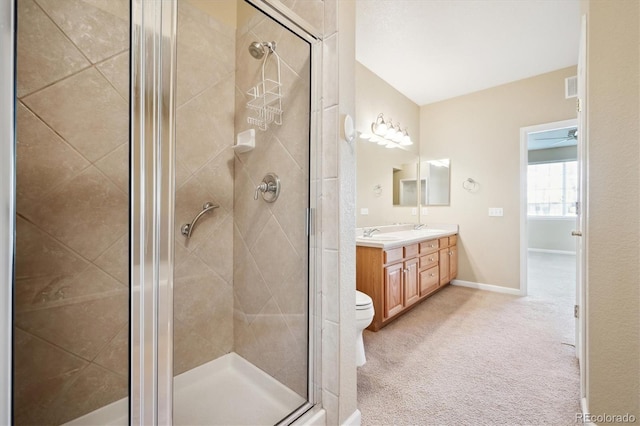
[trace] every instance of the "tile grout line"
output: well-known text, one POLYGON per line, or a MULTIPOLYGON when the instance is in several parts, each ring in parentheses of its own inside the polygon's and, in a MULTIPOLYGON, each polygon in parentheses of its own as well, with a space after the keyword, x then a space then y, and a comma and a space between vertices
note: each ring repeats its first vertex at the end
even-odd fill
MULTIPOLYGON (((22 332, 29 335, 31 338, 35 339, 52 346, 68 355, 81 361, 86 362, 87 365, 82 368, 77 372, 79 373, 87 367, 94 363, 93 361, 86 358, 78 354, 76 354, 60 346, 56 343, 37 335, 32 333, 17 325, 13 326, 18 329, 22 332)), ((121 377, 121 374, 115 372, 99 364, 95 364, 121 377)))
MULTIPOLYGON (((83 255, 79 253, 65 243, 61 241, 56 237, 51 234, 47 231, 41 228, 38 224, 34 223, 31 219, 25 216, 21 213, 17 213, 17 217, 18 216, 33 226, 41 232, 54 240, 58 244, 76 256, 90 264, 94 264, 98 269, 103 270, 93 263, 94 261, 89 259, 83 255)), ((103 252, 95 258, 96 259, 100 257, 105 252, 103 252)), ((119 236, 116 240, 121 238, 123 236, 119 236)), ((102 271, 106 273, 106 271, 102 271)))

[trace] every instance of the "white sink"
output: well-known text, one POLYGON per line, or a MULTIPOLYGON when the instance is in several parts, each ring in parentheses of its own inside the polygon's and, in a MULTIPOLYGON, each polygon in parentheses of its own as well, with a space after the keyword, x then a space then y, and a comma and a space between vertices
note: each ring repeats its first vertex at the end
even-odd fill
MULTIPOLYGON (((393 236, 399 239, 419 238, 432 236, 438 234, 446 233, 447 231, 439 229, 422 229, 418 230, 410 230, 393 232, 388 236, 393 236)), ((378 238, 378 235, 373 236, 378 238)))
POLYGON ((401 236, 391 235, 379 234, 377 235, 373 235, 370 237, 365 237, 363 236, 356 238, 363 241, 396 241, 402 239, 402 237, 401 236))

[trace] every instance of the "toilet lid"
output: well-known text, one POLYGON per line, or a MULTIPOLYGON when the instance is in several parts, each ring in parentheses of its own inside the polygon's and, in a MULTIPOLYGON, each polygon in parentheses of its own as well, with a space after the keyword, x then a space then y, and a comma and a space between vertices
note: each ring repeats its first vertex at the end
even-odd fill
POLYGON ((360 309, 364 307, 365 308, 373 304, 371 297, 364 293, 356 290, 356 307, 360 309))

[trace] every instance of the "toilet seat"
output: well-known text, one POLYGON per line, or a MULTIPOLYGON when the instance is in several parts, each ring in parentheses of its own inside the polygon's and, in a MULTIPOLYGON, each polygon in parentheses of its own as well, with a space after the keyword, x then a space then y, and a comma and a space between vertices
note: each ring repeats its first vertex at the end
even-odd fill
POLYGON ((371 297, 366 294, 356 290, 356 309, 359 310, 364 310, 372 308, 373 302, 371 298, 371 297))

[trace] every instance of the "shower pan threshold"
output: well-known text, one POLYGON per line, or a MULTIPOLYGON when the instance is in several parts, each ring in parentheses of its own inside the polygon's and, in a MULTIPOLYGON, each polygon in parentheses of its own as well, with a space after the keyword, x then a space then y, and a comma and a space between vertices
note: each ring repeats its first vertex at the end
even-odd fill
MULTIPOLYGON (((230 353, 179 375, 174 378, 174 425, 273 425, 305 403, 305 399, 235 353, 230 353)), ((127 408, 128 398, 124 398, 66 423, 70 426, 103 425, 128 425, 127 408)))

